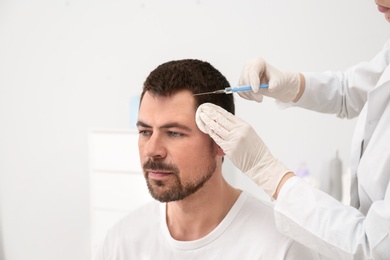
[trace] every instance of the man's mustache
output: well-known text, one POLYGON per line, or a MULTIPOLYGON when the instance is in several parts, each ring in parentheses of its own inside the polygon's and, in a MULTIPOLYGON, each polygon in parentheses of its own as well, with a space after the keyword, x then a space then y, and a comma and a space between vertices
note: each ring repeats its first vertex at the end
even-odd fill
POLYGON ((165 163, 160 160, 155 160, 149 159, 144 163, 143 168, 145 170, 160 170, 169 171, 175 173, 175 174, 179 172, 178 168, 174 165, 173 164, 165 163))

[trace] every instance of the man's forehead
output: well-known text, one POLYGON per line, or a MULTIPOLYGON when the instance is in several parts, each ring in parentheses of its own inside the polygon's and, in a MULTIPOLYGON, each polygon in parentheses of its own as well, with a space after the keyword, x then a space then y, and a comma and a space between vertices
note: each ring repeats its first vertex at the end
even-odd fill
POLYGON ((194 97, 192 92, 188 90, 182 90, 177 92, 176 92, 168 96, 160 96, 153 93, 148 92, 150 91, 145 92, 144 96, 141 102, 141 107, 144 102, 148 103, 148 105, 152 105, 153 103, 158 104, 163 103, 167 105, 175 106, 179 107, 180 106, 184 108, 191 108, 195 111, 195 97, 194 97))
POLYGON ((149 121, 158 122, 164 124, 168 122, 185 123, 195 122, 195 99, 190 91, 185 90, 176 93, 170 96, 165 97, 153 95, 148 92, 146 92, 141 102, 140 107, 139 116, 139 120, 146 123, 149 121))

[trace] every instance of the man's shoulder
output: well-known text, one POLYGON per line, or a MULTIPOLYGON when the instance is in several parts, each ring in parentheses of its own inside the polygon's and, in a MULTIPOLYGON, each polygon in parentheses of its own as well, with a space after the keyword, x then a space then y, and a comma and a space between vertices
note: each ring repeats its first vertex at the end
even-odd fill
POLYGON ((270 213, 274 214, 273 213, 274 208, 274 204, 270 201, 254 195, 246 191, 243 191, 242 194, 245 198, 244 210, 246 208, 253 210, 251 211, 255 210, 255 212, 263 214, 270 213))
POLYGON ((277 230, 274 215, 274 205, 271 201, 265 200, 249 193, 244 191, 242 195, 244 198, 242 205, 237 215, 237 219, 235 223, 240 226, 241 229, 248 229, 250 233, 256 234, 260 237, 265 229, 276 234, 280 234, 277 230))
POLYGON ((129 232, 133 232, 141 230, 144 228, 149 228, 153 225, 157 225, 161 219, 161 215, 162 207, 161 203, 155 201, 151 201, 131 211, 116 223, 113 226, 110 231, 117 234, 125 234, 129 232))

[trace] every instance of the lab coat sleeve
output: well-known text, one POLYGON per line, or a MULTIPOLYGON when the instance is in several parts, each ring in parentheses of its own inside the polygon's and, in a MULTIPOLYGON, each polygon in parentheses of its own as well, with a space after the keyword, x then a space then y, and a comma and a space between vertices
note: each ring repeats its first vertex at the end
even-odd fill
POLYGON ((335 114, 341 118, 353 118, 358 116, 367 100, 367 93, 377 85, 378 81, 386 68, 389 64, 390 54, 390 39, 381 51, 369 62, 362 62, 350 68, 343 72, 338 71, 314 72, 309 72, 303 73, 306 83, 305 91, 298 102, 285 104, 277 102, 280 107, 296 106, 323 113, 335 114))
POLYGON ((374 202, 366 216, 356 209, 350 206, 346 206, 329 195, 311 186, 305 181, 298 177, 294 177, 285 183, 275 203, 275 217, 278 230, 282 233, 288 236, 310 248, 332 259, 390 259, 390 190, 389 185, 384 200, 374 202))

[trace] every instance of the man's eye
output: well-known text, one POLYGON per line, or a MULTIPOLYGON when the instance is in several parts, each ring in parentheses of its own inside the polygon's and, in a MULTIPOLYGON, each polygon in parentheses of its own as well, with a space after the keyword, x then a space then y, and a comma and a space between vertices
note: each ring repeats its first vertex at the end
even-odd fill
POLYGON ((171 131, 170 130, 169 135, 174 137, 178 137, 182 136, 182 134, 177 132, 171 131))
POLYGON ((139 133, 140 135, 145 136, 149 136, 150 135, 150 131, 144 130, 140 130, 139 133))

